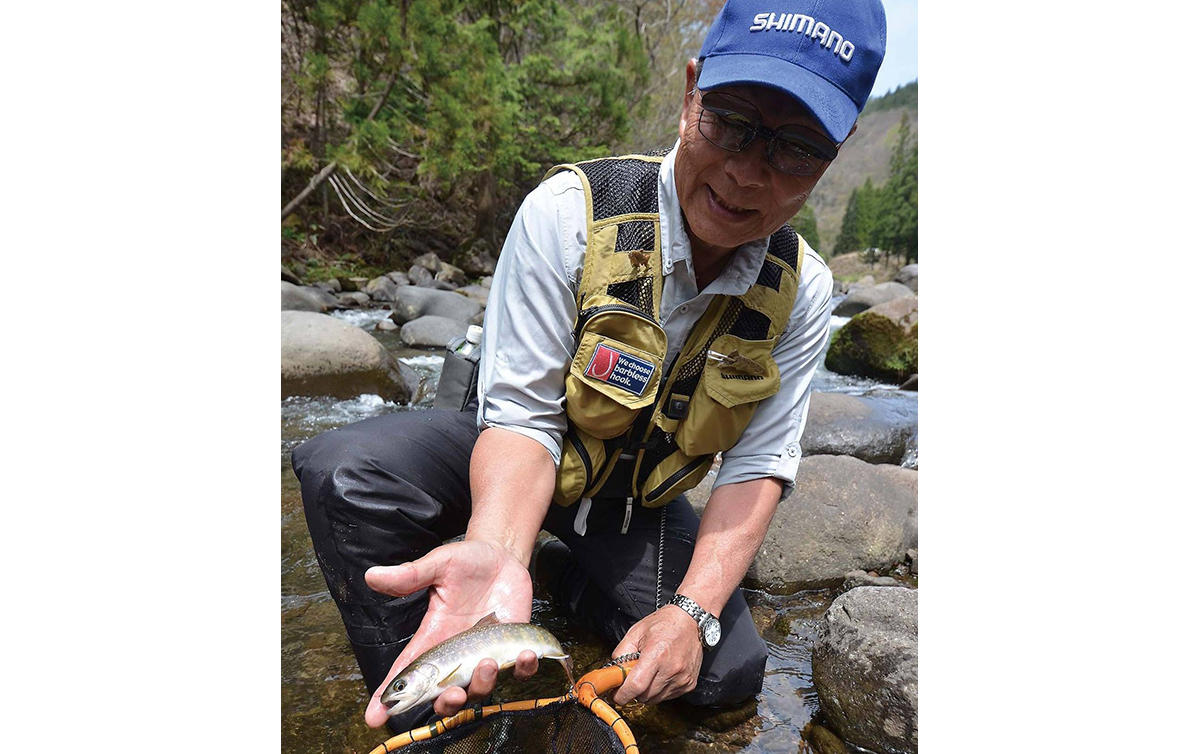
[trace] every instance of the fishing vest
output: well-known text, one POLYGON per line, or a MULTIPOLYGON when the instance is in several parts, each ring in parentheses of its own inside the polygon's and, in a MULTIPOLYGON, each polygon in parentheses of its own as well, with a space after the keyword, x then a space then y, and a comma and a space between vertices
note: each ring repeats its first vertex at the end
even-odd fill
POLYGON ((759 402, 780 390, 780 374, 771 352, 789 320, 797 291, 800 260, 798 235, 787 224, 771 236, 766 257, 755 283, 742 296, 716 295, 669 366, 664 364, 668 341, 660 320, 663 283, 658 187, 661 154, 608 158, 555 166, 545 176, 570 169, 582 182, 589 219, 584 264, 577 295, 576 350, 566 378, 566 412, 568 421, 553 501, 565 506, 595 495, 608 479, 622 454, 634 461, 627 501, 627 519, 634 500, 647 507, 658 507, 698 484, 712 466, 715 454, 733 447, 750 421, 759 402))

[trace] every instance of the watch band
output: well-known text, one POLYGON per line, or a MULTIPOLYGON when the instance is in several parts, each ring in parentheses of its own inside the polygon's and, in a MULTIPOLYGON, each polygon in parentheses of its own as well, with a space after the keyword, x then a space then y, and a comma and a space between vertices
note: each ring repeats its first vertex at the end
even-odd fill
POLYGON ((721 627, 717 618, 706 611, 693 600, 681 594, 676 594, 670 599, 668 604, 674 605, 683 610, 696 621, 701 647, 706 651, 715 648, 721 637, 721 627))
POLYGON ((696 621, 698 626, 709 614, 694 601, 682 594, 676 594, 669 600, 668 604, 673 604, 682 609, 686 612, 696 621))

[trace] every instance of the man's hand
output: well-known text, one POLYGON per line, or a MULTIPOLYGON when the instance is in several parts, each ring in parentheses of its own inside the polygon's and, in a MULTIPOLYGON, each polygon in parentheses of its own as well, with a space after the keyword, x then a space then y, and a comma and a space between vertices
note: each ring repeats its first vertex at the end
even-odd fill
MULTIPOLYGON (((419 560, 395 566, 375 566, 366 571, 366 583, 375 591, 394 596, 405 596, 428 586, 429 607, 418 630, 394 663, 384 682, 373 694, 365 713, 365 721, 372 727, 379 727, 387 721, 387 710, 379 700, 388 682, 414 659, 434 645, 473 626, 481 618, 494 611, 501 622, 530 622, 532 603, 532 585, 527 568, 508 551, 499 546, 480 541, 463 541, 440 546, 419 560)), ((484 698, 494 690, 498 667, 493 660, 484 660, 475 670, 468 691, 455 686, 442 693, 434 703, 435 712, 444 716, 454 714, 467 704, 484 698)), ((519 654, 514 671, 515 678, 526 679, 536 672, 538 664, 535 652, 526 651, 519 654)))
POLYGON ((635 698, 649 704, 656 704, 682 695, 695 688, 699 674, 703 652, 696 621, 679 607, 668 605, 647 616, 630 628, 613 653, 613 658, 635 651, 640 652, 640 660, 614 695, 614 702, 622 706, 635 698))

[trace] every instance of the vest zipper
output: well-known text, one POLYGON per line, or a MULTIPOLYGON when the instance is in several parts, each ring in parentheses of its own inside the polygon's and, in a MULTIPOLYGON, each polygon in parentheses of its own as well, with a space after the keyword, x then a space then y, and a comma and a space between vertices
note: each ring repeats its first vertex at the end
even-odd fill
POLYGON ((673 474, 661 484, 651 492, 647 499, 648 503, 651 499, 656 500, 673 486, 697 468, 711 457, 706 455, 697 457, 673 474))
POLYGON ((593 469, 591 461, 581 440, 577 437, 573 431, 567 431, 567 437, 579 455, 585 471, 585 477, 584 494, 590 489, 593 479, 593 469))
POLYGON ((612 311, 619 311, 636 316, 652 324, 665 334, 659 322, 639 309, 628 305, 618 304, 606 304, 587 309, 581 313, 575 327, 575 336, 577 341, 585 324, 597 315, 612 311))

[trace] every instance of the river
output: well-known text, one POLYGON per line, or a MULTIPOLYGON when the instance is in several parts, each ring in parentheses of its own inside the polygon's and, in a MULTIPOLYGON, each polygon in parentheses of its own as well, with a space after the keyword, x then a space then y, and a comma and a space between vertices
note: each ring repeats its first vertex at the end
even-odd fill
MULTIPOLYGON (((292 397, 281 402, 281 751, 287 754, 366 752, 390 736, 386 730, 370 730, 361 719, 368 696, 343 630, 338 611, 327 590, 306 529, 298 483, 290 467, 290 451, 301 442, 325 430, 394 411, 421 410, 430 406, 442 363, 440 354, 405 348, 397 333, 376 331, 373 326, 388 315, 389 309, 335 311, 334 316, 366 329, 403 362, 415 368, 424 378, 422 393, 414 406, 400 406, 370 394, 349 400, 292 397)), ((747 600, 769 650, 764 687, 755 705, 747 705, 741 722, 721 732, 696 722, 671 703, 651 709, 634 704, 623 710, 644 752, 796 752, 801 732, 820 708, 812 683, 811 646, 820 618, 836 594, 833 590, 812 590, 782 597, 747 589, 747 600)), ((577 671, 582 672, 606 660, 608 649, 555 611, 546 600, 535 596, 534 621, 552 631, 574 657, 577 671)), ((896 387, 830 373, 821 365, 814 376, 813 390, 870 396, 903 413, 917 412, 917 393, 897 391, 896 387)), ((547 663, 535 678, 522 684, 503 678, 495 697, 500 700, 555 696, 563 692, 562 676, 555 663, 547 663)), ((902 465, 917 467, 917 450, 915 437, 902 465)), ((833 317, 832 329, 842 326, 849 318, 833 317)))

